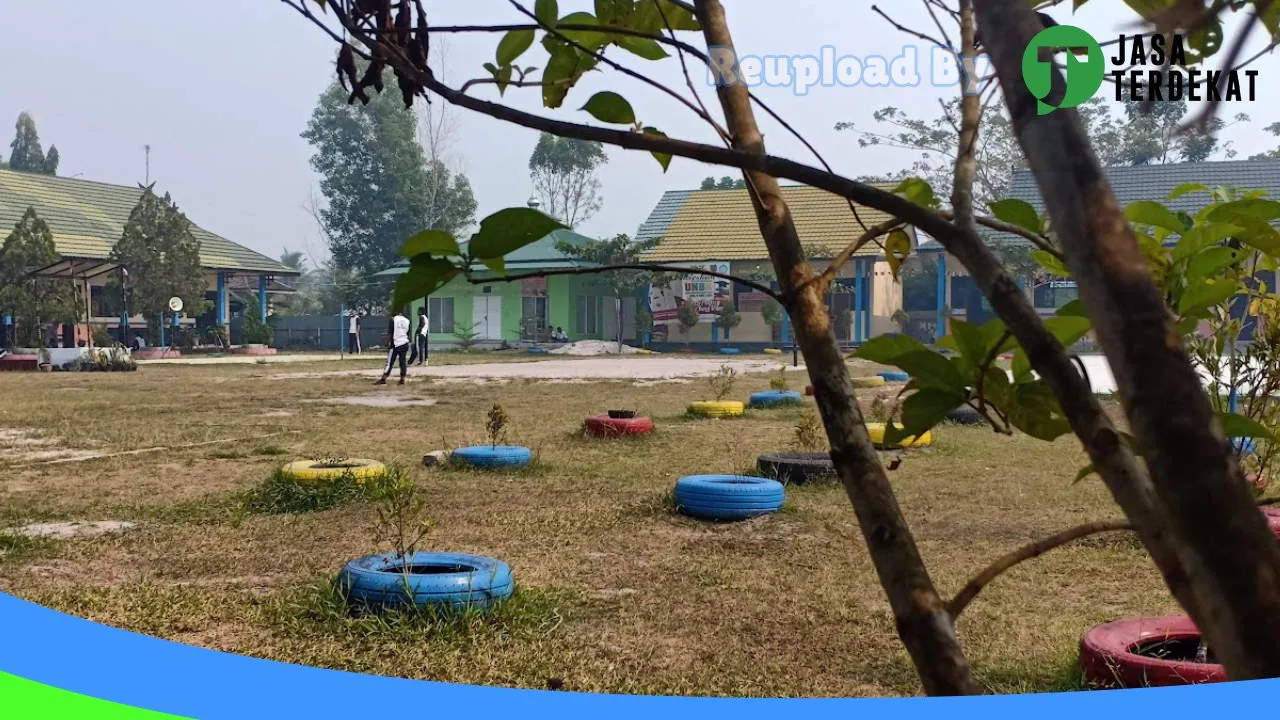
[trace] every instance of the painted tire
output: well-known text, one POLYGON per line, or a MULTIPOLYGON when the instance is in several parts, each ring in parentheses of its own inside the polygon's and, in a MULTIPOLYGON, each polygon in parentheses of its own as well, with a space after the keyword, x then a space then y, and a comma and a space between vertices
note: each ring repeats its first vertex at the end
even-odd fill
POLYGON ((855 377, 851 379, 852 387, 863 389, 881 387, 886 384, 885 377, 878 376, 860 377, 855 377))
POLYGON ((654 426, 652 419, 646 417, 624 418, 611 418, 606 415, 596 415, 590 417, 584 422, 584 429, 589 436, 602 437, 640 436, 652 433, 654 426))
POLYGON ((876 374, 888 382, 906 382, 910 380, 910 376, 908 373, 900 371, 882 371, 876 374))
POLYGON ((453 461, 481 469, 498 468, 518 468, 527 465, 532 459, 532 451, 528 448, 517 446, 474 446, 455 450, 452 454, 453 461))
POLYGON ((891 445, 885 445, 885 437, 886 427, 884 423, 868 423, 867 426, 870 437, 873 443, 877 448, 886 449, 913 448, 927 446, 933 443, 932 433, 927 431, 919 437, 909 436, 905 438, 899 443, 891 445))
POLYGON ((1097 626, 1087 632, 1080 642, 1079 664, 1089 686, 1104 688, 1126 688, 1161 687, 1220 682, 1228 680, 1224 668, 1219 664, 1164 659, 1137 654, 1133 651, 1144 645, 1163 640, 1190 642, 1198 642, 1202 634, 1187 616, 1129 618, 1097 626))
POLYGON ((359 481, 385 474, 387 469, 383 463, 367 459, 344 459, 344 467, 320 467, 319 461, 313 460, 296 461, 286 464, 281 471, 284 476, 297 482, 315 482, 336 480, 348 475, 359 481))
POLYGON ((1247 437, 1238 437, 1231 440, 1233 448, 1242 455, 1246 456, 1254 454, 1257 449, 1257 443, 1253 438, 1247 437))
POLYGON ((350 604, 371 607, 387 607, 404 606, 410 603, 419 606, 447 606, 457 609, 483 609, 512 594, 514 586, 511 570, 506 563, 493 558, 460 553, 418 552, 411 557, 409 565, 426 571, 404 573, 405 563, 393 553, 388 553, 363 557, 348 562, 340 574, 340 583, 350 604))
POLYGON ((543 355, 547 354, 546 349, 539 347, 531 347, 527 349, 527 354, 534 355, 543 355))
POLYGON ((814 480, 835 478, 836 474, 830 454, 821 452, 784 452, 763 455, 758 457, 757 468, 761 476, 779 481, 785 484, 803 484, 814 480))
POLYGON ((745 413, 745 408, 743 403, 739 401, 703 401, 690 404, 687 410, 689 414, 707 417, 727 417, 740 416, 745 413))
POLYGON ((675 487, 675 500, 679 510, 685 514, 702 519, 723 520, 740 520, 772 513, 778 511, 784 502, 785 492, 782 484, 774 480, 749 476, 729 475, 697 475, 680 478, 675 487))
POLYGON ((983 415, 971 407, 966 405, 960 407, 948 414, 947 421, 957 424, 978 426, 987 424, 987 421, 983 415))
POLYGON ((1263 507, 1262 511, 1267 521, 1268 525, 1278 539, 1280 539, 1280 507, 1263 507))
POLYGON ((732 347, 724 347, 719 349, 719 353, 725 355, 737 355, 741 353, 740 349, 732 347))
POLYGON ((783 350, 776 348, 766 348, 762 350, 762 354, 773 355, 781 355, 783 350))
POLYGON ((803 397, 800 393, 793 391, 779 391, 771 390, 754 393, 750 396, 749 405, 753 408, 769 408, 799 405, 803 403, 803 397))

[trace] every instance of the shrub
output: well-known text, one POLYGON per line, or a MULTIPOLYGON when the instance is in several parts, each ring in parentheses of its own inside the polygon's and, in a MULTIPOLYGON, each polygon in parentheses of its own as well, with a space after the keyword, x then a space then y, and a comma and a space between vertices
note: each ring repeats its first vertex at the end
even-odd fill
POLYGON ((715 400, 719 401, 723 400, 731 393, 736 380, 737 372, 727 364, 722 364, 717 373, 709 377, 708 381, 715 400))
POLYGON ((787 390, 788 384, 785 365, 780 365, 776 373, 770 377, 770 389, 777 391, 783 391, 787 390))
POLYGON ((243 498, 244 507, 251 511, 266 514, 297 514, 321 511, 347 504, 367 500, 380 500, 404 482, 412 482, 401 468, 392 465, 381 475, 360 479, 348 472, 335 479, 322 481, 297 481, 286 475, 282 469, 278 469, 262 484, 248 491, 243 498))
POLYGON ((805 451, 820 451, 826 449, 826 440, 824 432, 824 427, 817 412, 813 410, 808 410, 794 428, 794 443, 797 449, 805 451))

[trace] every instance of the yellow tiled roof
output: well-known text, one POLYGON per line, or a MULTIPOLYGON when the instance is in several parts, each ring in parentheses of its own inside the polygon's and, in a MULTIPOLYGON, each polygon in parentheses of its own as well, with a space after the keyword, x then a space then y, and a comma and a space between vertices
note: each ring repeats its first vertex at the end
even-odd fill
MULTIPOLYGON (((657 262, 718 260, 760 260, 768 257, 747 189, 720 190, 672 191, 665 195, 639 233, 639 240, 662 237, 661 244, 645 256, 645 260, 657 262)), ((802 243, 807 246, 825 246, 837 251, 858 238, 863 233, 846 200, 821 189, 807 186, 783 186, 782 195, 790 209, 802 243)), ((886 213, 858 205, 857 212, 863 223, 870 226, 890 219, 886 213)), ((882 252, 877 245, 870 244, 859 251, 859 256, 876 256, 882 252)))
MULTIPOLYGON (((58 253, 63 257, 103 260, 108 258, 142 192, 141 188, 113 185, 91 181, 0 169, 0 242, 6 237, 29 207, 34 207, 39 215, 50 227, 58 253)), ((205 268, 257 272, 291 276, 298 273, 266 256, 200 228, 193 223, 190 231, 200 242, 201 263, 205 268)))

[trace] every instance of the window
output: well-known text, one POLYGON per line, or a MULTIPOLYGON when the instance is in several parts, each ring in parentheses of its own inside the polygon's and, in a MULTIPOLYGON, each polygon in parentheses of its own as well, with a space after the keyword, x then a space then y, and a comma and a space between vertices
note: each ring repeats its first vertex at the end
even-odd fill
POLYGON ((1078 297, 1078 289, 1075 282, 1062 280, 1045 282, 1035 286, 1033 292, 1035 307, 1043 309, 1055 309, 1060 308, 1078 297))
POLYGON ((450 297, 428 298, 429 332, 437 334, 450 334, 454 332, 454 298, 450 297))
POLYGON ((599 298, 591 296, 578 296, 576 300, 576 312, 577 330, 579 334, 587 336, 598 336, 600 332, 599 321, 599 298))

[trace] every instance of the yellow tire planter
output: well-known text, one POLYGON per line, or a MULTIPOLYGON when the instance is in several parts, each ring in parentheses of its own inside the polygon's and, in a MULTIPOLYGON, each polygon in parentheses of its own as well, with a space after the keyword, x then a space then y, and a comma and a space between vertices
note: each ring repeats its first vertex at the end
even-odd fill
POLYGON ((324 464, 316 460, 295 461, 284 466, 281 471, 284 476, 297 482, 315 482, 336 480, 348 475, 359 481, 365 480, 385 474, 388 468, 382 463, 374 460, 353 458, 343 459, 340 463, 324 464))
POLYGON ((851 380, 854 388, 874 388, 883 386, 887 383, 883 377, 877 376, 870 376, 868 377, 853 377, 851 380))
POLYGON ((882 449, 915 448, 927 446, 933 444, 933 437, 931 432, 927 431, 919 437, 909 436, 903 439, 899 443, 892 445, 885 445, 886 424, 882 423, 868 423, 867 426, 870 438, 875 446, 882 449))
POLYGON ((775 348, 765 348, 762 352, 769 355, 782 355, 782 350, 775 348))
POLYGON ((691 403, 688 407, 688 414, 706 417, 729 417, 740 416, 745 413, 745 406, 743 402, 737 401, 703 401, 691 403))

